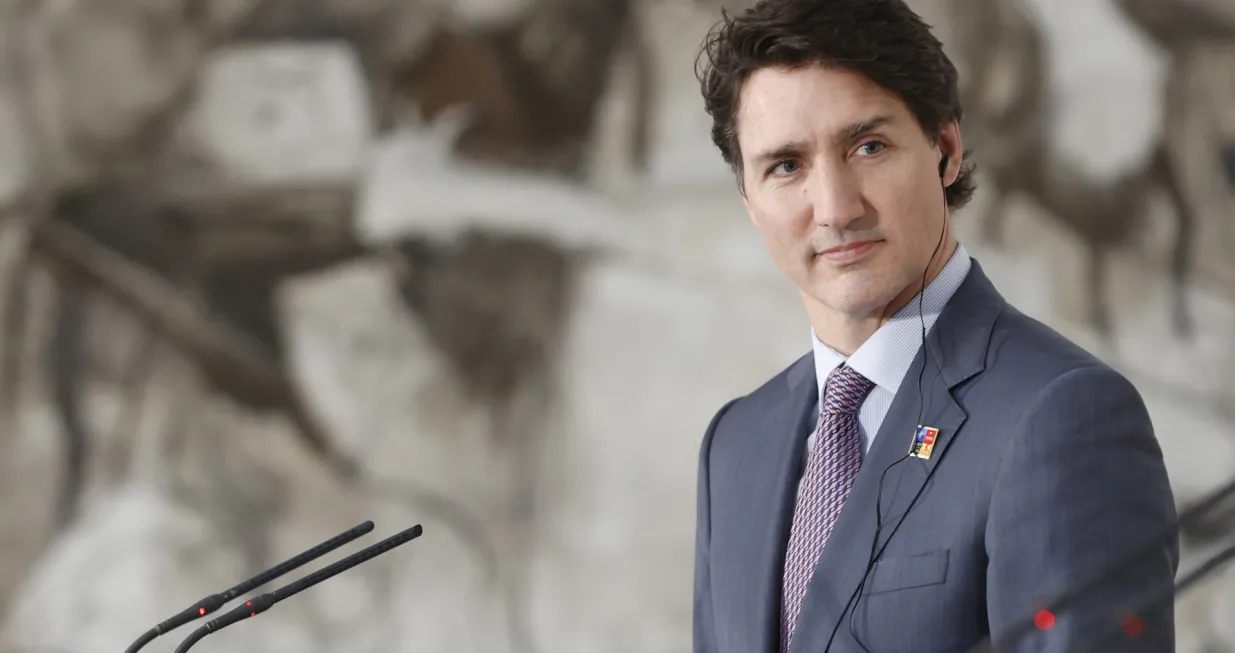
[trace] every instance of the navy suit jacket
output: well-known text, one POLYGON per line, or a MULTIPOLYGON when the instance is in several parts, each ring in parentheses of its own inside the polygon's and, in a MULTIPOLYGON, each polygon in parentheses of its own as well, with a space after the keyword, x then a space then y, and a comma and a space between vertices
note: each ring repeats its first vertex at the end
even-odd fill
MULTIPOLYGON (((919 396, 917 382, 924 360, 920 349, 870 449, 808 587, 789 653, 822 652, 838 620, 843 620, 829 651, 889 653, 961 652, 1034 616, 1041 606, 1157 539, 1154 552, 1055 616, 1048 630, 1034 630, 1000 652, 1064 653, 1106 627, 1119 631, 1127 603, 1152 591, 1169 592, 1178 566, 1176 511, 1161 452, 1144 403, 1130 381, 1088 353, 1006 303, 976 262, 926 338, 930 352, 919 396), (883 479, 878 546, 884 549, 855 605, 845 606, 867 569, 876 530, 876 497, 884 470, 908 453, 921 408, 921 423, 940 430, 930 459, 909 458, 892 467, 883 479)), ((783 564, 797 485, 804 466, 805 442, 816 422, 817 384, 810 353, 752 393, 726 404, 710 423, 702 443, 699 462, 693 633, 694 653, 774 653, 778 652, 783 564)), ((1174 607, 1169 603, 1139 616, 1134 638, 1120 635, 1112 651, 1166 653, 1174 651, 1174 607)))

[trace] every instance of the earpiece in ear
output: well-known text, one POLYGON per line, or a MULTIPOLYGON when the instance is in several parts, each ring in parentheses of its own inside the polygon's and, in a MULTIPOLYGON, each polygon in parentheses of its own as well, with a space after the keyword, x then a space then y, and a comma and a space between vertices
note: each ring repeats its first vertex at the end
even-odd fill
POLYGON ((941 158, 939 166, 939 174, 942 179, 946 174, 947 169, 949 164, 949 158, 945 153, 941 158))

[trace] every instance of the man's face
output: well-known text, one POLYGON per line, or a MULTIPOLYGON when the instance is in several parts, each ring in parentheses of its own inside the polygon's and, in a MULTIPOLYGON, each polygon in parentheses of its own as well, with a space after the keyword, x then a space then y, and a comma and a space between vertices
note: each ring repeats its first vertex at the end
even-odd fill
MULTIPOLYGON (((857 320, 879 317, 890 303, 916 291, 941 235, 947 213, 942 183, 953 179, 959 164, 960 140, 956 123, 945 126, 937 147, 925 134, 906 105, 897 96, 854 71, 817 65, 793 70, 766 68, 753 73, 742 89, 736 127, 743 160, 744 201, 754 223, 761 232, 776 263, 804 294, 809 309, 822 310, 828 319, 857 320), (952 160, 943 180, 938 176, 942 148, 952 160)), ((935 262, 938 267, 950 241, 950 230, 935 262)))

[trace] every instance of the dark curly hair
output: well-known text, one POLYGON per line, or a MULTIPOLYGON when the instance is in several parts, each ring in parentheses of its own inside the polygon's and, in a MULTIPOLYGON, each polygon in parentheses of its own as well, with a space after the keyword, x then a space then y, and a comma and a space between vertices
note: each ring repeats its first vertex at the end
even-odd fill
MULTIPOLYGON (((709 31, 695 65, 706 109, 713 120, 712 140, 737 175, 741 187, 742 161, 736 130, 741 87, 753 72, 770 66, 796 68, 814 64, 842 67, 859 73, 902 98, 926 134, 937 141, 943 125, 962 118, 956 69, 928 25, 901 0, 762 0, 736 18, 722 10, 722 19, 709 31)), ((970 201, 976 186, 971 162, 945 191, 949 207, 956 210, 970 201)))

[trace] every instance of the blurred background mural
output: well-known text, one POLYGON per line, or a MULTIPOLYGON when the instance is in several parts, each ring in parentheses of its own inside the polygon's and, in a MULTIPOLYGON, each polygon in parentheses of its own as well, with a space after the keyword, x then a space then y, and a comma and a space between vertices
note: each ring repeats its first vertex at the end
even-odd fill
MULTIPOLYGON (((422 522, 425 537, 199 644, 199 649, 315 653, 381 651, 550 653, 560 651, 669 653, 689 650, 696 455, 705 424, 725 400, 748 391, 808 349, 809 330, 794 291, 771 265, 709 136, 694 77, 695 48, 724 3, 714 0, 5 0, 0 3, 0 566, 0 652, 91 653, 122 650, 144 630, 193 602, 368 518, 382 536, 422 522)), ((1124 370, 1145 394, 1183 507, 1235 474, 1235 4, 1232 0, 912 0, 946 43, 963 76, 965 140, 981 170, 978 199, 956 216, 962 239, 1010 300, 1124 370)), ((1180 653, 1235 652, 1235 575, 1218 574, 1178 603, 1180 653)), ((1213 517, 1186 530, 1184 568, 1235 530, 1235 520, 1213 517)), ((145 649, 173 651, 176 634, 145 649)))

